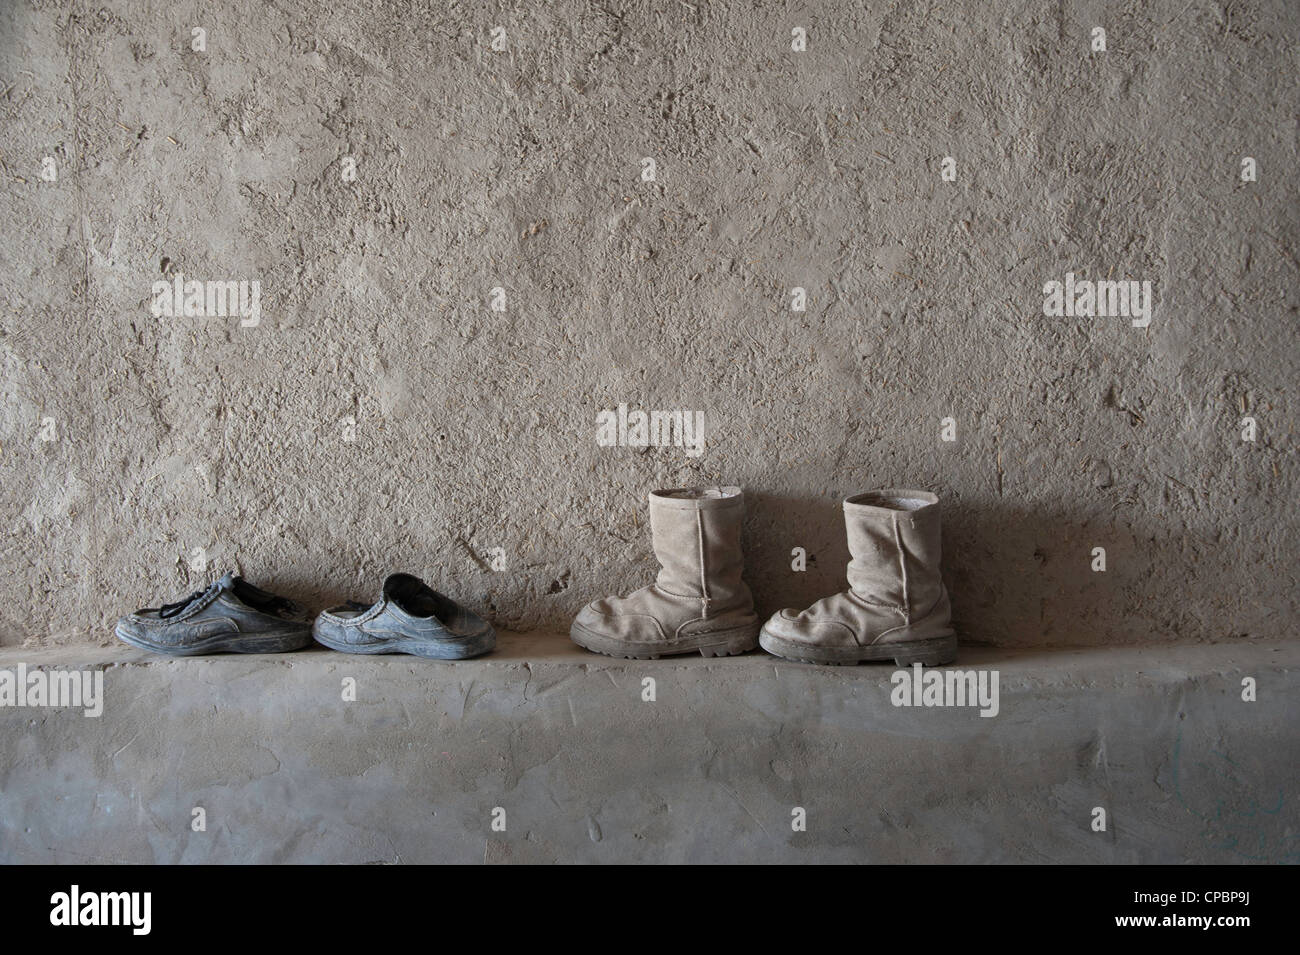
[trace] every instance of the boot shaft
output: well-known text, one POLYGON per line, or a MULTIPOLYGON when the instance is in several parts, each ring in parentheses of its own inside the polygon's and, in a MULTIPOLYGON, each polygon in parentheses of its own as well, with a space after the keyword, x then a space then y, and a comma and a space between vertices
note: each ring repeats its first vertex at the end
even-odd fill
POLYGON ((737 486, 656 490, 649 495, 653 550, 661 567, 656 585, 667 593, 704 600, 704 616, 744 604, 752 604, 752 596, 742 579, 743 565, 741 534, 744 512, 743 492, 737 486))
POLYGON ((853 593, 867 603, 899 609, 910 619, 923 616, 943 597, 944 592, 940 569, 941 547, 941 516, 938 498, 929 492, 905 489, 884 489, 853 496, 844 501, 848 547, 852 558, 847 569, 848 580, 853 593))

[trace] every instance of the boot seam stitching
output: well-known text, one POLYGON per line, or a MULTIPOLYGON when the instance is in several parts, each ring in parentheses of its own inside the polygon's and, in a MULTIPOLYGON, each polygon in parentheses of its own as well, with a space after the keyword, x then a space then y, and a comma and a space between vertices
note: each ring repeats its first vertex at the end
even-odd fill
POLYGON ((906 607, 898 605, 877 602, 865 599, 855 594, 855 598, 860 602, 868 606, 891 610, 906 613, 906 607))
POLYGON ((695 595, 688 593, 677 593, 668 589, 665 587, 656 583, 654 587, 662 593, 669 596, 687 599, 698 599, 695 595))
POLYGON ((900 534, 897 516, 891 514, 891 520, 896 545, 898 549, 903 595, 903 605, 902 610, 906 621, 910 624, 911 620, 909 586, 906 564, 906 559, 900 534))
POLYGON ((700 617, 684 622, 675 629, 674 635, 678 637, 696 636, 706 634, 746 629, 756 623, 752 624, 734 623, 730 625, 718 625, 707 627, 684 633, 688 628, 695 624, 708 622, 708 618, 700 617))
POLYGON ((702 598, 702 619, 708 620, 709 605, 711 601, 707 581, 707 568, 705 562, 705 553, 703 523, 703 510, 697 512, 697 542, 700 567, 700 579, 702 598))

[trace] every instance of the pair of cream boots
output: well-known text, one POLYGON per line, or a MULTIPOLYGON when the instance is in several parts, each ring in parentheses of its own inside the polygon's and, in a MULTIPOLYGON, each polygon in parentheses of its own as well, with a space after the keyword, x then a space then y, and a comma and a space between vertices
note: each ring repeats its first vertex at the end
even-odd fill
POLYGON ((891 659, 899 666, 944 664, 955 660, 957 643, 950 621, 950 602, 940 575, 940 511, 937 497, 924 491, 889 489, 860 494, 843 501, 850 556, 848 590, 823 599, 804 610, 783 609, 760 628, 750 590, 742 580, 741 529, 744 512, 743 493, 739 487, 657 490, 649 495, 653 548, 661 568, 656 582, 625 597, 607 597, 588 604, 571 624, 571 639, 588 650, 637 660, 697 651, 708 657, 743 653, 760 645, 773 655, 805 662, 844 664, 891 659))

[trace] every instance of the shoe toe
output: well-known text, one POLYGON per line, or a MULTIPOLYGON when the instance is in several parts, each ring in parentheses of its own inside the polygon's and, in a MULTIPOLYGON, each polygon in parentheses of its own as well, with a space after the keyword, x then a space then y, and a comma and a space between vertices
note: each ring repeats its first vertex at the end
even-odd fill
POLYGON ((115 632, 119 639, 140 639, 143 634, 143 621, 135 614, 130 614, 120 618, 116 623, 115 632))
POLYGON ((182 644, 184 633, 176 628, 162 625, 157 616, 146 612, 136 612, 120 618, 115 627, 115 634, 119 640, 136 647, 162 652, 166 652, 171 648, 182 644))
POLYGON ((356 629, 345 626, 341 621, 327 613, 322 613, 316 619, 312 626, 312 637, 324 645, 353 643, 349 638, 349 631, 356 629))

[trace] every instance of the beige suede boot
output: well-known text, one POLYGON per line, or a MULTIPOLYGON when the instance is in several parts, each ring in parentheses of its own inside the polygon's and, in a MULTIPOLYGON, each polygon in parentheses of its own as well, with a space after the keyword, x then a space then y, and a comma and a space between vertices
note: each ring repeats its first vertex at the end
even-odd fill
POLYGON ((742 580, 741 527, 744 513, 743 494, 739 487, 656 490, 649 495, 651 532, 654 552, 661 567, 656 582, 625 597, 605 597, 586 606, 571 624, 571 639, 582 647, 603 654, 634 659, 655 659, 661 656, 698 651, 706 657, 741 653, 756 648, 759 625, 750 590, 742 580))
POLYGON ((917 663, 934 666, 954 661, 958 644, 950 623, 950 602, 940 574, 940 510, 937 496, 917 490, 887 489, 850 497, 843 503, 850 555, 847 573, 850 590, 822 599, 802 612, 786 608, 775 615, 763 626, 759 644, 771 654, 803 662, 849 664, 873 660, 892 660, 901 667, 917 663))

